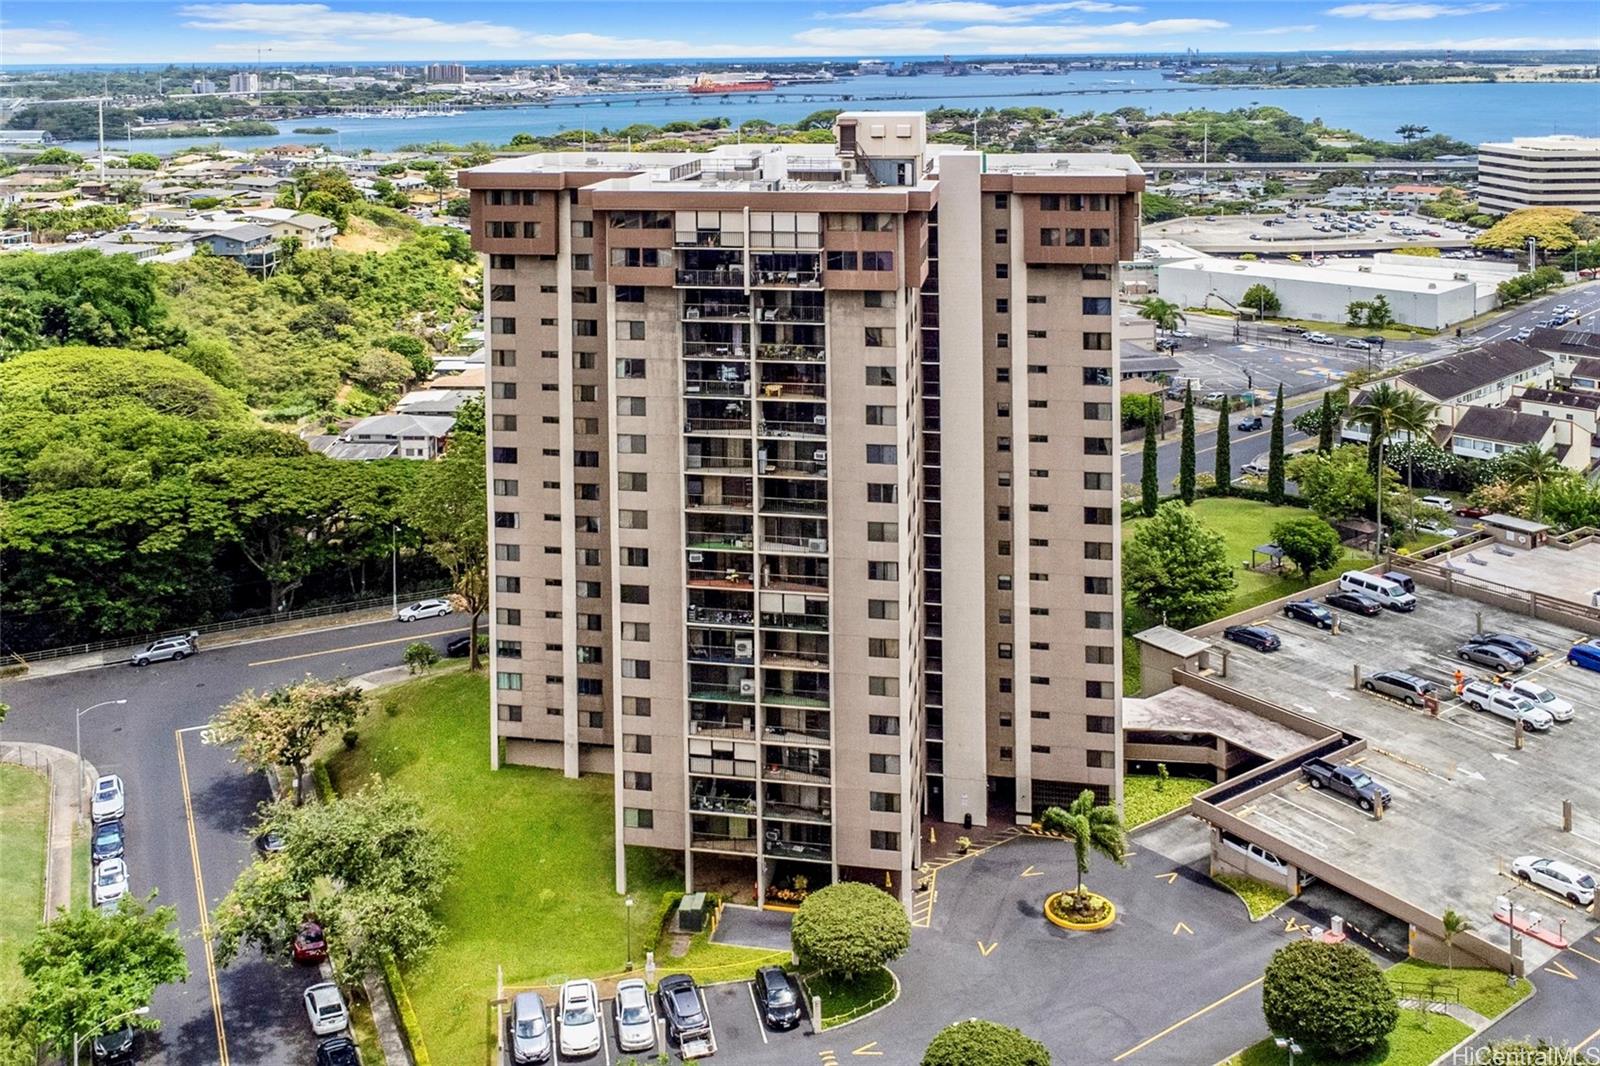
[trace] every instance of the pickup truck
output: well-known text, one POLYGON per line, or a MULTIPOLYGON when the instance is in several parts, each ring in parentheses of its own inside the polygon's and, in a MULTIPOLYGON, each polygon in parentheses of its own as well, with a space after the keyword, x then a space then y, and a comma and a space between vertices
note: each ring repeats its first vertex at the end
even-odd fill
POLYGON ((1302 775, 1309 780, 1311 787, 1316 790, 1329 789, 1355 800, 1363 810, 1372 811, 1376 801, 1380 800, 1386 810, 1391 806, 1392 798, 1389 790, 1372 779, 1365 771, 1355 766, 1340 766, 1321 759, 1312 759, 1301 765, 1302 775))
POLYGON ((1477 711, 1491 713, 1515 722, 1520 719, 1525 728, 1535 731, 1542 732, 1550 730, 1555 720, 1552 713, 1537 706, 1520 694, 1500 688, 1483 681, 1473 681, 1464 685, 1460 694, 1461 702, 1477 711))

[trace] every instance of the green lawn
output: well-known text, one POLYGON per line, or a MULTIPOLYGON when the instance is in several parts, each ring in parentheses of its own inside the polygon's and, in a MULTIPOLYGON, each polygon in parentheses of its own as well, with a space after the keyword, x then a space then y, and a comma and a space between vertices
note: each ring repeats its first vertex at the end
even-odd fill
POLYGON ((1453 986, 1459 991, 1461 1004, 1488 1018, 1495 1018, 1530 993, 1533 986, 1525 979, 1519 979, 1514 987, 1508 987, 1505 974, 1495 970, 1463 967, 1451 969, 1419 960, 1407 959, 1386 970, 1385 975, 1393 981, 1425 985, 1435 981, 1441 986, 1453 986))
MULTIPOLYGON (((353 752, 332 745, 326 762, 337 789, 359 788, 374 772, 415 796, 455 850, 457 870, 440 908, 446 931, 439 949, 404 974, 433 1061, 445 1063, 481 1063, 486 1055, 484 1009, 496 986, 496 966, 503 966, 507 984, 544 984, 579 975, 598 977, 622 972, 627 950, 626 907, 614 890, 613 778, 593 773, 571 781, 556 771, 507 766, 496 772, 488 768, 488 684, 485 676, 455 672, 418 679, 380 692, 374 702, 399 709, 395 715, 376 709, 358 724, 360 743, 353 752)), ((633 945, 636 955, 664 892, 682 888, 681 875, 652 851, 630 849, 628 858, 634 907, 633 945)), ((707 974, 709 980, 736 978, 753 957, 770 962, 766 952, 697 943, 683 963, 728 970, 707 974)))
MULTIPOLYGON (((1346 1057, 1327 1057, 1312 1053, 1303 1053, 1295 1057, 1296 1066, 1427 1066, 1472 1033, 1471 1026, 1447 1016, 1402 1009, 1398 1026, 1386 1039, 1367 1052, 1346 1057)), ((1251 1046, 1229 1060, 1229 1066, 1288 1066, 1287 1052, 1278 1049, 1270 1037, 1251 1046)))
POLYGON ((808 994, 820 996, 822 1001, 822 1027, 826 1028, 843 1023, 877 1008, 892 1000, 895 989, 894 977, 885 967, 854 982, 833 981, 819 975, 805 979, 805 987, 808 994))
POLYGON ((1214 874, 1213 879, 1234 892, 1246 906, 1252 921, 1265 917, 1288 900, 1291 896, 1286 890, 1248 877, 1224 874, 1214 874))
POLYGON ((48 781, 43 775, 19 766, 0 763, 0 873, 0 1003, 7 1000, 22 987, 23 980, 17 966, 17 957, 22 945, 32 938, 42 917, 44 902, 44 873, 48 804, 48 781))
POLYGON ((1213 786, 1214 782, 1204 779, 1173 776, 1168 778, 1163 787, 1156 774, 1124 774, 1124 824, 1131 829, 1186 805, 1193 796, 1213 786))

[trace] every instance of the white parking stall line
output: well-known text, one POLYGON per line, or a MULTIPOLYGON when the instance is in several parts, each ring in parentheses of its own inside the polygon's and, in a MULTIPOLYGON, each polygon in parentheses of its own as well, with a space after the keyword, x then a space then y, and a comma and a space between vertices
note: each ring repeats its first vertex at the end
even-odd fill
POLYGON ((753 982, 745 982, 752 1006, 756 1016, 758 1030, 765 1045, 770 1042, 764 1022, 761 1015, 760 1006, 755 993, 753 982))
POLYGON ((1557 852, 1579 862, 1586 868, 1593 868, 1600 865, 1593 857, 1580 855, 1574 852, 1553 845, 1549 845, 1550 850, 1557 852))
POLYGON ((1284 832, 1308 842, 1316 849, 1326 849, 1327 843, 1301 830, 1259 810, 1253 811, 1250 817, 1267 823, 1278 828, 1279 831, 1284 832))
POLYGON ((1276 799, 1289 806, 1323 822, 1336 829, 1349 835, 1355 835, 1355 830, 1342 825, 1335 821, 1308 808, 1302 806, 1280 796, 1276 799))
POLYGON ((552 1041, 551 1056, 552 1066, 561 1066, 560 1043, 556 1010, 551 1010, 550 1019, 547 1025, 547 1029, 551 1036, 552 1041))
MULTIPOLYGON (((602 1036, 602 1054, 606 1066, 611 1066, 612 1060, 612 1056, 609 1042, 608 1027, 604 1022, 604 1014, 602 1010, 600 1016, 602 1020, 600 1025, 600 1029, 602 1036)), ((603 1001, 596 1004, 597 1010, 601 1008, 603 1001)))

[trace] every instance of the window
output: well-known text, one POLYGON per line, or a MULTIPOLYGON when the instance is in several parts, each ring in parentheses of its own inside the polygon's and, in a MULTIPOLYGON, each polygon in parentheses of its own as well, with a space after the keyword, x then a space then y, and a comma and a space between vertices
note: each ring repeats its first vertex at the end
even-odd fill
POLYGON ((641 303, 645 301, 644 286, 620 285, 614 287, 614 300, 619 303, 641 303))
POLYGON ((516 354, 514 350, 508 349, 492 349, 491 354, 491 365, 499 367, 516 367, 516 354))
POLYGON ((588 253, 576 254, 571 256, 572 268, 574 272, 584 272, 591 271, 593 267, 592 259, 592 255, 588 253))
POLYGON ((882 327, 864 327, 864 345, 867 347, 884 347, 884 342, 883 338, 884 334, 882 327))
POLYGON ((620 588, 620 599, 623 603, 639 605, 650 604, 650 591, 648 585, 633 585, 623 584, 620 588))
POLYGON ((574 450, 573 455, 573 466, 580 468, 597 468, 599 464, 599 452, 591 450, 574 450))
POLYGON ((1090 525, 1111 525, 1113 521, 1112 511, 1108 508, 1086 507, 1084 511, 1084 523, 1090 525))
POLYGON ((898 563, 885 561, 869 561, 867 565, 868 569, 868 580, 887 580, 891 581, 898 580, 898 563))
POLYGON ((995 263, 995 275, 996 279, 1007 279, 1009 276, 1009 270, 1007 262, 995 263))
POLYGON ((593 238, 593 222, 589 220, 578 220, 574 219, 571 224, 571 232, 573 237, 580 238, 593 238))
POLYGON ((644 396, 617 396, 616 401, 617 415, 622 416, 628 416, 641 417, 647 414, 647 402, 644 396))
POLYGON ((495 478, 493 482, 493 494, 497 496, 513 497, 518 495, 518 480, 512 479, 495 478))
POLYGON ((1090 715, 1085 718, 1087 731, 1093 733, 1110 734, 1115 733, 1115 718, 1111 716, 1095 715, 1090 715))
POLYGON ((1098 437, 1087 437, 1083 439, 1084 454, 1092 456, 1107 456, 1111 454, 1111 443, 1110 438, 1098 437))
POLYGON ((997 383, 1010 383, 1010 367, 998 367, 995 371, 995 379, 997 383))
POLYGON ((878 658, 899 658, 898 641, 886 638, 874 638, 868 638, 868 656, 878 658))
POLYGON ((898 793, 890 793, 873 791, 869 793, 869 807, 871 811, 883 813, 897 813, 901 811, 901 799, 898 793))
POLYGON ((578 384, 573 386, 573 394, 574 402, 586 403, 591 402, 596 402, 598 398, 597 386, 592 384, 578 384))
POLYGON ((898 851, 900 838, 899 832, 879 830, 870 830, 870 848, 878 850, 898 851))
POLYGON ((997 575, 996 581, 997 583, 997 590, 1002 591, 1010 591, 1013 587, 1013 578, 1009 575, 997 575))
POLYGON ((584 645, 578 645, 576 651, 576 661, 580 664, 603 664, 603 650, 600 646, 584 645))
POLYGON ((1008 642, 999 642, 996 647, 997 658, 1001 660, 1009 660, 1013 659, 1014 655, 1013 645, 1008 642))
POLYGON ((652 738, 650 734, 640 734, 624 733, 622 737, 624 753, 648 754, 652 753, 652 738))
POLYGON ((586 337, 598 337, 598 321, 593 319, 573 319, 573 332, 575 336, 586 337))
POLYGON ((900 735, 900 722, 897 717, 884 715, 869 715, 869 733, 876 735, 900 735))
POLYGON ((519 512, 497 511, 494 514, 494 522, 495 528, 506 529, 514 529, 519 527, 519 512))
POLYGON ((1034 710, 1030 712, 1030 720, 1050 720, 1050 711, 1034 710))
POLYGON ((508 335, 516 335, 516 318, 507 316, 492 316, 491 321, 491 332, 495 334, 508 335))
POLYGON ((1000 761, 1012 761, 1013 757, 1013 749, 1009 746, 1001 746, 998 750, 998 757, 1000 761))
POLYGON ((1112 419, 1112 405, 1104 402, 1084 402, 1083 408, 1085 420, 1100 421, 1112 419))
POLYGON ((1057 228, 1041 228, 1039 231, 1039 245, 1046 247, 1053 247, 1060 245, 1061 230, 1057 228))
POLYGON ((491 382, 491 398, 513 400, 517 398, 517 388, 515 382, 491 382))
POLYGON ((888 405, 865 405, 865 421, 867 425, 886 426, 894 426, 896 422, 896 410, 894 406, 888 405))
POLYGON ((645 567, 649 566, 649 548, 637 547, 623 547, 621 551, 621 561, 623 566, 630 566, 645 567))
POLYGON ((645 808, 624 807, 624 828, 649 829, 653 828, 653 810, 645 808))
POLYGON ((825 269, 832 271, 839 271, 844 270, 853 271, 857 269, 857 254, 853 251, 829 251, 826 255, 825 269))
POLYGON ((598 501, 600 497, 598 483, 591 483, 579 482, 574 484, 574 496, 577 501, 598 501))
POLYGON ((869 771, 875 773, 900 773, 900 757, 893 754, 869 753, 869 771))
POLYGON ((1103 264, 1084 264, 1081 269, 1083 280, 1110 280, 1110 267, 1103 264))
POLYGON ((601 595, 601 583, 597 581, 586 581, 580 580, 575 583, 576 596, 581 599, 598 599, 601 595))
POLYGON ((521 593, 521 577, 501 575, 496 575, 496 591, 503 593, 521 593))
MULTIPOLYGON (((1085 350, 1098 351, 1104 351, 1112 349, 1111 336, 1110 332, 1084 332, 1082 336, 1082 345, 1085 350)), ((1107 368, 1108 379, 1106 383, 1109 383, 1109 368, 1107 368)))
POLYGON ((1009 314, 1009 299, 1004 297, 995 299, 995 312, 998 314, 1009 314))
POLYGON ((637 622, 623 621, 621 625, 621 640, 635 642, 648 642, 650 638, 650 624, 646 622, 637 622))
POLYGON ((492 254, 490 257, 490 267, 494 270, 514 270, 517 264, 516 261, 517 257, 513 255, 499 254, 492 254))
POLYGON ((1111 578, 1105 577, 1085 576, 1084 581, 1084 590, 1086 594, 1107 595, 1111 594, 1111 578))
POLYGON ((1009 436, 996 436, 996 450, 1000 453, 1009 453, 1012 448, 1012 438, 1009 436))
POLYGON ((1108 542, 1086 542, 1084 546, 1084 555, 1085 559, 1108 561, 1112 560, 1112 544, 1108 542))
POLYGON ((1113 627, 1113 616, 1111 612, 1085 612, 1085 628, 1108 630, 1113 627))
POLYGON ((1110 682, 1097 680, 1087 680, 1085 684, 1085 697, 1091 699, 1110 699, 1113 694, 1112 690, 1113 686, 1110 682))
POLYGON ((1009 333, 1005 332, 997 332, 995 342, 997 349, 1009 349, 1009 333))
POLYGON ((1108 247, 1110 244, 1110 231, 1106 228, 1092 228, 1088 231, 1090 247, 1108 247))
POLYGON ((898 528, 896 523, 890 522, 867 522, 867 537, 869 542, 893 543, 898 541, 898 528))
POLYGON ((1042 754, 1046 755, 1050 754, 1051 750, 1050 746, 1035 744, 1030 746, 1031 752, 1035 754, 1042 754))
POLYGON ((869 599, 867 603, 868 609, 868 618, 876 620, 895 620, 899 618, 899 600, 869 599))
POLYGON ((646 375, 646 361, 641 358, 620 358, 615 360, 615 376, 620 379, 643 379, 646 375))
MULTIPOLYGON (((513 414, 497 414, 493 414, 491 425, 493 430, 504 432, 517 431, 517 416, 513 414)), ((508 398, 503 396, 497 382, 492 393, 497 398, 508 398)), ((512 394, 514 398, 514 389, 512 394)))
POLYGON ((1112 313, 1112 301, 1110 297, 1092 296, 1082 297, 1082 313, 1086 315, 1108 315, 1112 313))
POLYGON ((625 340, 646 340, 645 324, 644 320, 623 320, 617 322, 618 338, 625 340))
POLYGON ((496 676, 496 686, 498 690, 507 691, 520 691, 522 687, 522 674, 518 672, 498 672, 496 676))
POLYGON ((518 453, 516 447, 500 447, 498 446, 491 449, 492 462, 497 463, 513 464, 517 462, 518 453))
POLYGON ((634 491, 641 492, 648 491, 648 475, 644 472, 618 472, 618 491, 634 491))
MULTIPOLYGON (((1002 677, 997 679, 997 691, 1003 694, 1008 694, 1013 691, 1012 684, 1012 679, 1009 677, 1002 677)), ((999 724, 1003 727, 1011 727, 1011 720, 1009 714, 1001 714, 999 724)))
POLYGON ((519 722, 522 720, 522 709, 520 705, 514 704, 500 703, 498 706, 498 717, 500 721, 519 722))
POLYGON ((631 696, 624 695, 622 699, 622 711, 624 715, 647 717, 651 716, 651 701, 649 697, 631 696))
POLYGON ((581 696, 593 696, 598 697, 603 695, 603 681, 599 678, 578 678, 576 686, 577 693, 581 696))
POLYGON ((868 681, 869 695, 876 696, 895 697, 899 696, 899 685, 897 677, 869 676, 868 681))
POLYGON ((649 679, 651 675, 651 664, 648 660, 626 659, 621 660, 621 677, 635 679, 649 679))
POLYGON ((618 511, 617 524, 618 528, 643 530, 648 528, 648 512, 644 510, 627 509, 618 511))
POLYGON ((497 625, 516 626, 521 625, 521 609, 507 608, 497 608, 495 613, 497 625))
POLYGON ((643 791, 651 791, 653 787, 652 773, 646 771, 624 770, 624 775, 623 787, 628 790, 643 791))
POLYGON ((1008 230, 1005 228, 997 228, 994 232, 994 243, 998 245, 1003 245, 1008 243, 1008 230))
POLYGON ((617 439, 617 450, 619 454, 646 454, 647 450, 646 436, 642 434, 618 434, 617 439))
POLYGON ((520 546, 516 544, 496 543, 494 556, 497 561, 505 561, 512 562, 520 560, 520 546))
POLYGON ((885 272, 894 270, 893 253, 885 251, 863 251, 860 257, 861 269, 865 271, 878 271, 885 272))
POLYGON ((489 288, 489 298, 491 302, 510 302, 516 299, 516 289, 514 285, 506 284, 492 284, 489 288))
POLYGON ((1101 646, 1085 646, 1085 662, 1091 664, 1111 665, 1114 661, 1114 651, 1111 647, 1101 646))
POLYGON ((1086 752, 1086 762, 1089 767, 1107 769, 1112 768, 1114 764, 1112 751, 1090 750, 1086 752))
POLYGON ((996 193, 994 196, 994 207, 998 210, 1004 210, 1008 209, 1009 201, 1008 193, 996 193))
POLYGON ((896 445, 868 444, 866 448, 866 460, 867 464, 884 465, 894 465, 898 462, 896 445))
POLYGON ((867 488, 867 499, 869 503, 896 503, 898 498, 898 486, 892 483, 868 483, 867 488))

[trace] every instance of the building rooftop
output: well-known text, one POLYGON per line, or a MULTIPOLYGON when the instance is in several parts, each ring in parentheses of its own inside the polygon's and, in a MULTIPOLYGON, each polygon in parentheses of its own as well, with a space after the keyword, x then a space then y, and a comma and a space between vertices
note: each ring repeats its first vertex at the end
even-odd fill
POLYGON ((1541 442, 1550 430, 1551 420, 1539 415, 1521 413, 1510 408, 1468 407, 1454 427, 1454 435, 1517 445, 1541 442))
POLYGON ((1518 374, 1541 369, 1552 363, 1550 357, 1524 344, 1500 339, 1470 350, 1457 353, 1401 375, 1402 381, 1433 397, 1444 400, 1465 394, 1518 374))
POLYGON ((1550 328, 1535 328, 1525 343, 1532 347, 1545 351, 1600 357, 1600 333, 1595 332, 1550 328))
POLYGON ((1481 518, 1485 525, 1531 534, 1547 531, 1550 527, 1546 524, 1527 520, 1519 517, 1495 513, 1481 518))
POLYGON ((1541 388, 1528 388, 1520 395, 1519 400, 1578 410, 1600 411, 1600 393, 1584 391, 1565 391, 1541 388))
MULTIPOLYGON (((1246 749, 1270 761, 1289 755, 1307 746, 1313 738, 1272 720, 1235 706, 1195 689, 1178 685, 1149 698, 1125 698, 1122 705, 1124 732, 1202 733, 1220 737, 1233 746, 1246 749)), ((1196 641, 1204 648, 1205 642, 1196 641)))
POLYGON ((1324 261, 1319 264, 1281 260, 1246 261, 1208 257, 1160 263, 1161 272, 1191 270, 1232 274, 1265 281, 1310 282, 1422 294, 1438 294, 1474 285, 1473 281, 1416 275, 1404 272, 1391 264, 1375 263, 1369 268, 1358 269, 1341 261, 1324 261))
POLYGON ((1508 142, 1487 142, 1479 145, 1480 152, 1485 149, 1501 149, 1528 152, 1570 153, 1575 151, 1600 153, 1600 138, 1561 134, 1515 138, 1508 142))
POLYGON ((1146 629, 1135 635, 1135 639, 1140 642, 1177 656, 1186 658, 1206 652, 1210 647, 1209 643, 1167 626, 1158 625, 1146 629))
POLYGON ((448 434, 455 421, 453 417, 439 416, 422 416, 403 414, 385 414, 365 418, 348 427, 342 435, 346 437, 361 435, 371 436, 418 437, 442 437, 448 434))

